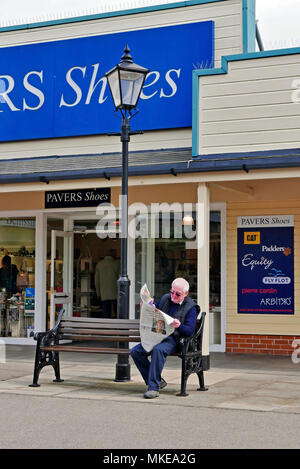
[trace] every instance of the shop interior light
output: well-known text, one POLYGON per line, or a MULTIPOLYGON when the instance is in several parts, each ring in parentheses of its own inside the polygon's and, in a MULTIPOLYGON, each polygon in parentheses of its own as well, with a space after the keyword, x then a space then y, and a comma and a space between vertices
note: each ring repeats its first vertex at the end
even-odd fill
POLYGON ((191 226, 193 226, 195 222, 194 221, 193 217, 190 215, 185 215, 182 220, 182 225, 191 226))

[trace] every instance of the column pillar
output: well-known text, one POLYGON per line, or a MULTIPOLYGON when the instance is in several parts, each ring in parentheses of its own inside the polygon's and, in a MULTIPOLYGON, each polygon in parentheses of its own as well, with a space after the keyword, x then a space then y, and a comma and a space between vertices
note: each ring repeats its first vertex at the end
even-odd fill
POLYGON ((209 186, 205 183, 199 183, 197 189, 197 239, 198 258, 197 263, 197 268, 198 272, 197 279, 197 292, 198 304, 201 308, 201 310, 206 312, 204 327, 202 348, 204 369, 210 369, 209 340, 209 243, 210 202, 209 193, 209 186))
POLYGON ((46 261, 47 255, 46 251, 47 247, 47 219, 46 214, 40 213, 36 216, 36 230, 35 253, 35 307, 34 328, 35 332, 45 331, 46 325, 46 261))

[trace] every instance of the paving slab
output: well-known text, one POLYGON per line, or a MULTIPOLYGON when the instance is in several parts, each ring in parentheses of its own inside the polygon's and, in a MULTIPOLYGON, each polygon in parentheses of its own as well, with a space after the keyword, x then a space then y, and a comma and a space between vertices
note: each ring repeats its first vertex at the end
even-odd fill
MULTIPOLYGON (((180 397, 176 395, 180 389, 180 361, 175 357, 169 357, 163 375, 168 384, 157 399, 147 401, 149 405, 160 406, 176 405, 182 407, 250 410, 248 411, 300 413, 300 367, 292 363, 290 357, 261 357, 237 356, 225 354, 212 354, 211 369, 205 372, 205 384, 210 389, 206 392, 197 391, 199 384, 197 375, 193 375, 189 378, 187 386, 188 397, 180 397)), ((41 387, 33 388, 28 386, 32 381, 34 347, 18 346, 7 346, 7 362, 0 365, 0 395, 12 394, 36 397, 46 396, 54 398, 100 401, 111 401, 123 403, 145 403, 143 396, 146 387, 138 371, 132 363, 131 370, 131 382, 119 383, 114 381, 116 356, 91 356, 87 354, 61 354, 60 360, 62 383, 53 383, 54 373, 52 367, 44 368, 41 372, 39 382, 41 387)))

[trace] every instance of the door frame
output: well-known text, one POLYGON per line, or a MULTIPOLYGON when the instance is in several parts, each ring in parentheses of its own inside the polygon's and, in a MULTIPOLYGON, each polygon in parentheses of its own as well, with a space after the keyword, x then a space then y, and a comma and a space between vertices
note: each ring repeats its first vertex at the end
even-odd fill
POLYGON ((221 254, 221 313, 221 325, 220 329, 221 333, 221 344, 210 344, 209 348, 211 352, 225 352, 226 346, 226 284, 227 286, 226 277, 226 203, 210 203, 210 211, 219 211, 220 213, 221 233, 220 231, 221 254))
POLYGON ((50 294, 50 328, 53 328, 55 324, 55 304, 67 304, 66 316, 70 316, 72 308, 73 288, 73 274, 71 270, 71 261, 73 250, 73 232, 57 230, 51 230, 51 271, 50 294), (57 293, 54 288, 55 276, 55 271, 56 239, 59 237, 63 238, 64 242, 63 261, 63 284, 64 288, 62 292, 57 293))

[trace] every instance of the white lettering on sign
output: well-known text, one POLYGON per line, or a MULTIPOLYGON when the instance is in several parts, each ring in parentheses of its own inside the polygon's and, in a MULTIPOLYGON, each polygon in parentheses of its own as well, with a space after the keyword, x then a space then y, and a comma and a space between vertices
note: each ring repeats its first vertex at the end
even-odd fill
POLYGON ((96 194, 92 192, 86 192, 84 200, 87 201, 107 201, 108 199, 109 198, 107 193, 105 194, 96 194))
POLYGON ((46 193, 46 205, 57 204, 63 205, 66 204, 85 202, 93 202, 100 203, 109 201, 110 195, 108 192, 101 193, 97 193, 92 190, 88 191, 79 192, 81 191, 67 192, 52 192, 46 193))
POLYGON ((262 248, 262 252, 266 251, 271 252, 279 252, 277 251, 283 252, 285 249, 285 247, 279 247, 275 245, 272 245, 268 247, 268 246, 263 245, 262 248))
POLYGON ((75 66, 68 70, 66 77, 67 82, 75 92, 76 94, 76 98, 74 102, 72 103, 66 103, 62 94, 61 99, 59 107, 65 106, 70 107, 76 106, 81 100, 82 96, 82 91, 80 87, 74 80, 71 76, 71 73, 75 70, 81 70, 84 78, 86 70, 86 67, 81 67, 75 66))
POLYGON ((260 302, 260 306, 290 306, 292 303, 291 297, 286 298, 282 298, 274 297, 272 298, 263 298, 260 302))
POLYGON ((36 110, 40 109, 43 105, 45 100, 45 97, 42 91, 31 84, 29 83, 28 79, 30 75, 37 75, 40 79, 41 83, 43 83, 43 71, 39 72, 35 71, 28 72, 25 76, 23 82, 25 90, 26 89, 34 95, 39 98, 39 104, 34 107, 28 106, 24 97, 23 102, 23 110, 27 109, 30 110, 36 110))
POLYGON ((108 96, 104 97, 104 94, 106 90, 107 81, 105 77, 100 78, 95 85, 95 81, 98 73, 99 63, 91 65, 94 67, 93 73, 88 92, 85 104, 89 104, 92 96, 97 86, 101 83, 101 90, 99 94, 98 104, 104 103, 108 96))
POLYGON ((172 79, 170 75, 172 71, 176 73, 178 78, 179 78, 181 69, 176 70, 172 69, 166 73, 166 81, 171 88, 172 92, 171 94, 167 95, 164 92, 161 88, 160 97, 164 97, 169 98, 175 95, 177 91, 177 86, 173 79, 172 79))
POLYGON ((290 284, 291 282, 291 278, 286 276, 279 276, 277 277, 263 277, 262 281, 263 281, 264 284, 290 284))
MULTIPOLYGON (((108 96, 106 95, 107 85, 107 79, 99 74, 99 63, 91 64, 92 70, 92 75, 88 72, 88 66, 75 66, 67 70, 65 78, 67 85, 75 96, 67 99, 66 92, 60 93, 58 107, 75 107, 84 100, 84 104, 88 105, 97 89, 98 92, 98 103, 101 104, 105 102, 108 96), (85 96, 83 96, 83 89, 88 90, 85 96), (87 79, 91 81, 86 83, 87 79)), ((24 77, 22 83, 25 91, 38 98, 37 104, 33 106, 29 104, 28 99, 24 95, 22 109, 13 102, 10 95, 15 88, 15 79, 10 75, 0 75, 0 102, 6 103, 10 111, 23 111, 27 110, 34 111, 41 109, 47 100, 43 91, 42 86, 45 80, 44 70, 37 71, 31 69, 24 77), (31 79, 35 76, 38 77, 42 87, 34 86, 31 79)), ((170 68, 164 75, 164 84, 157 84, 161 77, 160 71, 151 71, 147 76, 140 98, 144 100, 150 99, 159 93, 159 98, 171 98, 175 96, 178 90, 178 82, 180 78, 181 68, 175 69, 170 68)), ((0 112, 4 112, 2 108, 0 112)))
POLYGON ((244 267, 250 267, 251 270, 258 266, 262 266, 265 268, 263 269, 267 269, 275 262, 271 259, 268 259, 264 257, 262 257, 259 259, 253 259, 253 254, 249 253, 247 254, 245 254, 241 262, 244 267))
POLYGON ((3 79, 6 83, 7 80, 8 85, 7 89, 1 90, 0 94, 2 103, 4 99, 4 101, 5 101, 9 107, 11 111, 20 111, 20 109, 15 106, 8 95, 14 88, 15 82, 13 78, 9 75, 1 75, 0 78, 1 82, 3 79))

